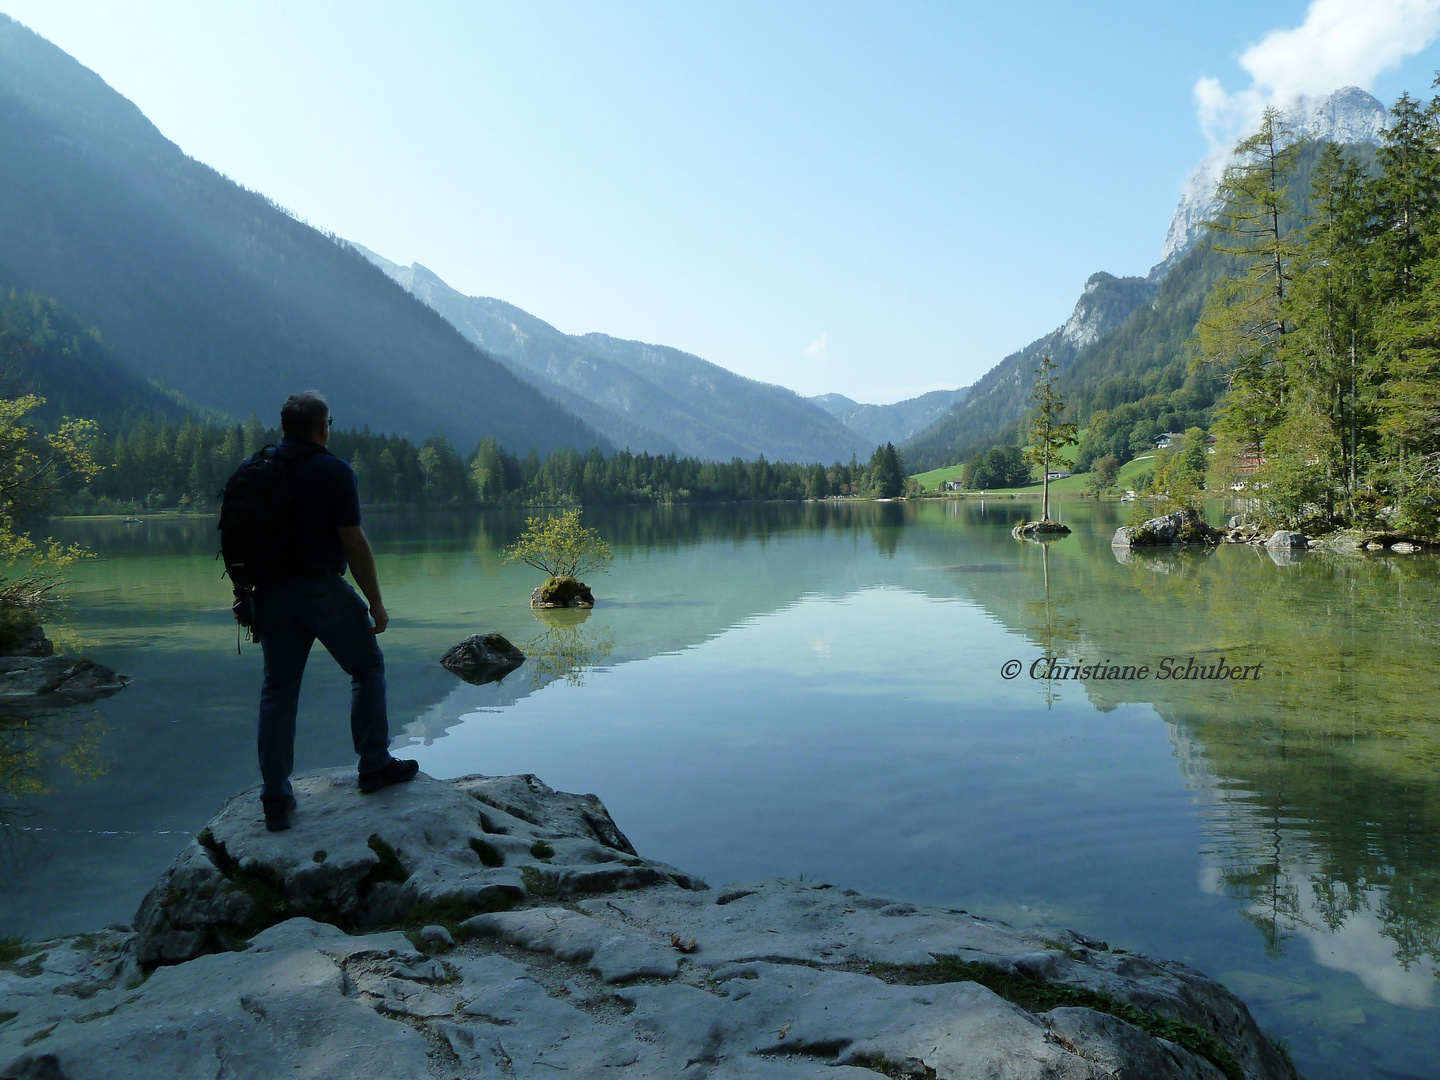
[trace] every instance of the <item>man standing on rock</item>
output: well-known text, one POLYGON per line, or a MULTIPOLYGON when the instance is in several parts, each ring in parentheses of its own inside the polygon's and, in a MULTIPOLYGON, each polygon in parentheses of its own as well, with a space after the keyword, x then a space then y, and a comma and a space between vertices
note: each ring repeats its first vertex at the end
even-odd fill
POLYGON ((285 576, 259 585, 255 593, 254 629, 263 650, 264 674, 260 700, 258 743, 265 820, 270 831, 288 830, 296 802, 291 784, 298 698, 305 664, 317 638, 352 680, 351 725, 354 748, 359 756, 359 790, 365 794, 415 777, 419 763, 390 756, 384 661, 376 637, 387 628, 388 615, 381 599, 373 553, 362 530, 356 477, 347 462, 326 450, 333 422, 326 402, 314 392, 291 395, 280 410, 284 437, 277 450, 286 467, 288 516, 292 529, 286 540, 285 576), (369 604, 364 603, 343 577, 348 566, 369 604))

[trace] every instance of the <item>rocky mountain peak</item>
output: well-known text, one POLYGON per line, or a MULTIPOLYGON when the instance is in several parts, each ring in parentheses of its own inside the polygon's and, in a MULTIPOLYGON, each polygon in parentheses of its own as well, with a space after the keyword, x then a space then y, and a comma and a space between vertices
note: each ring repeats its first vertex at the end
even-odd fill
POLYGON ((1078 351, 1097 341, 1119 325, 1138 306, 1153 298, 1153 289, 1143 278, 1119 278, 1102 271, 1091 275, 1070 317, 1060 330, 1061 337, 1078 351))
MULTIPOLYGON (((1339 143, 1378 142, 1389 118, 1388 111, 1380 101, 1359 87, 1350 86, 1341 88, 1322 98, 1301 97, 1283 110, 1295 133, 1301 137, 1332 141, 1339 143)), ((1229 149, 1209 156, 1195 168, 1181 196, 1167 234, 1160 261, 1150 273, 1151 280, 1159 280, 1196 242, 1204 230, 1204 224, 1220 209, 1214 193, 1224 171, 1235 159, 1229 149)))

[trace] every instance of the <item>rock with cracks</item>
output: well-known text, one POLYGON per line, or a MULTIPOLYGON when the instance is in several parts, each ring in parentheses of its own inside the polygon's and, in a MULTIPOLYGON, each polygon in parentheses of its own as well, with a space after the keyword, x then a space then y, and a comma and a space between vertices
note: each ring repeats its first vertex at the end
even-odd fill
POLYGON ((266 833, 255 790, 233 799, 171 866, 142 905, 135 928, 37 944, 0 977, 0 1078, 335 1078, 386 1076, 780 1079, 890 1076, 1184 1080, 1294 1080, 1295 1074, 1232 994, 1189 967, 1125 953, 1066 930, 1023 931, 963 912, 917 907, 814 883, 768 879, 719 889, 637 855, 597 798, 555 792, 532 776, 417 781, 361 797, 350 773, 322 772, 297 778, 299 809, 288 833, 266 833))

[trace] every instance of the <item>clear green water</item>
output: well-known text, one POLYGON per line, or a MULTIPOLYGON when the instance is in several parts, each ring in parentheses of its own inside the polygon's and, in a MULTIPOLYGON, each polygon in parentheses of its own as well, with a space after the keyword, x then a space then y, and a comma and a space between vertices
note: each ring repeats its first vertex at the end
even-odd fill
MULTIPOLYGON (((586 515, 612 540, 614 570, 593 580, 600 603, 592 614, 540 618, 527 607, 534 572, 501 565, 497 552, 520 528, 519 515, 372 520, 393 624, 384 638, 396 740, 432 774, 534 772, 558 788, 599 793, 639 849, 720 883, 754 876, 809 876, 900 899, 964 907, 1016 921, 1065 924, 1119 946, 1184 960, 1240 992, 1269 1033, 1285 1039, 1307 1077, 1434 1077, 1440 1070, 1440 710, 1435 707, 1440 567, 1429 557, 1343 559, 1304 554, 1286 566, 1251 548, 1118 560, 1108 541, 1126 507, 1062 502, 1075 534, 1046 548, 1012 541, 1007 527, 1036 506, 1002 502, 639 510, 586 515), (1046 656, 1154 668, 1163 657, 1262 666, 1259 682, 1005 680, 1001 665, 1046 656), (498 686, 468 687, 436 664, 437 657, 464 634, 491 629, 519 642, 532 659, 498 686)), ((92 707, 0 726, 0 934, 42 935, 127 920, 159 870, 230 794, 255 782, 253 729, 260 657, 251 645, 238 657, 209 520, 60 522, 58 531, 100 553, 78 571, 67 630, 72 646, 136 677, 125 691, 92 707)), ((316 652, 302 699, 298 768, 349 764, 346 684, 326 655, 316 652)))

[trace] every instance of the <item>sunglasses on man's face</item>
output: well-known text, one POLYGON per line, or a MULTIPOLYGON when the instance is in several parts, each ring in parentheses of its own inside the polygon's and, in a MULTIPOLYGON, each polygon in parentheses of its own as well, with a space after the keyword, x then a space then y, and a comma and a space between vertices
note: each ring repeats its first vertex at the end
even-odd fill
POLYGON ((334 420, 333 416, 327 418, 327 427, 333 428, 334 424, 334 420))

